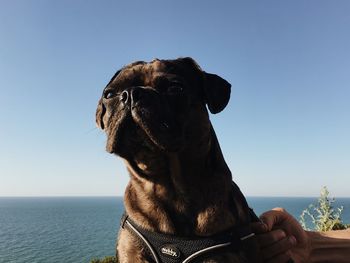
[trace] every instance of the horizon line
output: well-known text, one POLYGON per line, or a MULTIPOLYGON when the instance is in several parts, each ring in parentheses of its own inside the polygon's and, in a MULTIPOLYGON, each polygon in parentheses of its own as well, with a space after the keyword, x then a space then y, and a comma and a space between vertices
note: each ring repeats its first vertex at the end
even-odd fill
MULTIPOLYGON (((0 195, 0 198, 61 198, 92 198, 90 197, 97 198, 104 198, 108 197, 112 198, 113 197, 122 198, 125 196, 121 195, 0 195)), ((297 196, 289 195, 247 195, 244 197, 249 198, 318 198, 321 196, 313 196, 295 195, 297 196)), ((331 196, 331 198, 350 198, 350 196, 331 196)))

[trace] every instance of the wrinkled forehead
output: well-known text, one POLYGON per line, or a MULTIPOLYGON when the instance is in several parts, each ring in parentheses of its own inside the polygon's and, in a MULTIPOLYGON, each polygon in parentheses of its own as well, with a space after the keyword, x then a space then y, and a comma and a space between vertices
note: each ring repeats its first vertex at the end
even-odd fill
POLYGON ((136 86, 140 85, 147 86, 153 86, 155 81, 161 78, 176 78, 175 70, 176 72, 175 65, 169 61, 155 59, 150 62, 142 62, 144 61, 135 62, 124 67, 111 83, 111 85, 126 86, 136 86))

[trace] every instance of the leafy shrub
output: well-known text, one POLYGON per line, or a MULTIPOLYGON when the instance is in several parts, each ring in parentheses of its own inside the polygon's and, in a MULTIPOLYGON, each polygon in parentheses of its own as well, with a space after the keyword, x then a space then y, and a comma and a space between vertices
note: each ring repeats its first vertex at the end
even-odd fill
POLYGON ((350 226, 342 223, 341 215, 343 211, 343 206, 334 208, 333 203, 335 202, 335 198, 329 198, 329 192, 326 186, 321 189, 321 193, 316 205, 310 204, 308 208, 303 211, 300 217, 301 218, 300 222, 302 226, 306 230, 312 230, 321 231, 338 230, 345 229, 350 226), (307 227, 307 222, 311 222, 314 227, 311 229, 307 227), (309 220, 306 219, 307 216, 309 220))

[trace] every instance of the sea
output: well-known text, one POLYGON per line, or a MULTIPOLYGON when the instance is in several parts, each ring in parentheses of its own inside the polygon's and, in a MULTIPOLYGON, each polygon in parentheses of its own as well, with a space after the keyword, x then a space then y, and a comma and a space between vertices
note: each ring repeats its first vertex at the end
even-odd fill
MULTIPOLYGON (((124 209, 122 197, 0 197, 0 263, 88 263, 95 258, 115 255, 115 245, 120 219, 124 209)), ((248 202, 258 215, 274 207, 283 207, 298 219, 303 210, 311 204, 316 202, 318 198, 268 197, 248 197, 248 202)), ((337 198, 334 207, 344 206, 342 217, 344 223, 350 223, 350 198, 337 198)))

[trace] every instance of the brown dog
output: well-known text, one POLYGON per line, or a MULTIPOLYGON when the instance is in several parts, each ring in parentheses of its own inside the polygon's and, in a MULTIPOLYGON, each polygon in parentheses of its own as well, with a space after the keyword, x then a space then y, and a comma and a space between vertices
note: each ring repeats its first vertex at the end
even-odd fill
MULTIPOLYGON (((238 226, 249 224, 249 212, 244 198, 238 189, 232 194, 231 174, 223 158, 216 136, 209 120, 206 104, 212 114, 223 110, 229 101, 231 85, 219 76, 202 71, 192 58, 182 58, 174 60, 154 60, 150 62, 135 62, 118 71, 107 85, 99 102, 96 114, 97 125, 107 133, 107 151, 118 155, 125 160, 130 176, 130 181, 126 189, 124 200, 126 212, 130 221, 145 231, 183 237, 186 239, 215 236, 238 226)), ((156 260, 145 246, 143 240, 125 226, 120 231, 117 249, 120 263, 166 262, 160 259, 156 260)), ((208 253, 192 262, 257 262, 257 259, 247 259, 257 253, 253 240, 248 248, 218 250, 214 253, 208 253)), ((183 260, 181 249, 170 245, 155 251, 170 257, 168 262, 191 262, 183 260)))

